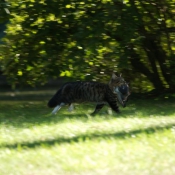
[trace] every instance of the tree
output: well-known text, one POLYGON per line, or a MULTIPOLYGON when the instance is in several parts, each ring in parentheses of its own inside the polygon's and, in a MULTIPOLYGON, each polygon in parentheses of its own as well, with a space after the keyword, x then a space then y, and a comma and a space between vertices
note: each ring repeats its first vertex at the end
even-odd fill
POLYGON ((34 84, 38 82, 46 82, 48 77, 68 76, 78 79, 106 78, 105 74, 109 74, 114 70, 123 73, 133 84, 137 89, 148 90, 149 86, 153 86, 156 89, 162 91, 166 86, 175 91, 175 66, 174 55, 175 19, 173 13, 175 1, 166 0, 162 0, 158 2, 156 0, 146 1, 130 0, 120 1, 112 0, 94 1, 88 0, 80 2, 80 1, 61 0, 57 1, 44 0, 40 1, 28 0, 25 1, 13 0, 10 5, 11 17, 6 32, 7 34, 3 41, 7 44, 1 46, 1 55, 0 59, 3 64, 3 68, 11 83, 23 83, 34 84))

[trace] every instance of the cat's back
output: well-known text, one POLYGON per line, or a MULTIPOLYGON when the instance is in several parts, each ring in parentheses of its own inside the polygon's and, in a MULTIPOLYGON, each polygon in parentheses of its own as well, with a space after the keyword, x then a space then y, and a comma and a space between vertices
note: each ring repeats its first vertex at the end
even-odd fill
POLYGON ((94 101, 96 102, 104 100, 105 94, 107 89, 107 85, 103 83, 96 82, 90 81, 76 81, 78 82, 73 82, 67 83, 62 86, 62 91, 65 96, 71 96, 72 100, 75 101, 94 101))
POLYGON ((84 91, 89 90, 87 91, 92 90, 100 91, 102 90, 104 91, 107 87, 107 85, 106 84, 92 81, 78 81, 74 82, 70 82, 66 83, 61 87, 64 89, 68 89, 66 88, 73 90, 86 90, 84 91))

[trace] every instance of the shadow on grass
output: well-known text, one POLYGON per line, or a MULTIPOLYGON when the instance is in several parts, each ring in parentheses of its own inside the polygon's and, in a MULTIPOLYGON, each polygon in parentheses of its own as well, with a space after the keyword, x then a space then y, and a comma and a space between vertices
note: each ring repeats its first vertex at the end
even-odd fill
MULTIPOLYGON (((95 108, 95 104, 83 104, 77 105, 77 109, 75 109, 73 113, 69 113, 65 111, 67 111, 67 107, 62 108, 56 115, 49 115, 53 109, 47 108, 47 102, 57 90, 48 90, 42 89, 44 90, 33 90, 17 92, 9 91, 0 91, 0 123, 4 123, 5 125, 9 125, 17 127, 27 127, 31 125, 45 124, 56 123, 61 122, 67 119, 73 119, 87 121, 90 114, 95 108)), ((163 99, 155 98, 146 98, 147 96, 138 95, 133 93, 129 99, 128 103, 126 108, 122 108, 119 104, 121 113, 117 114, 113 111, 112 115, 107 113, 107 107, 103 108, 99 113, 98 116, 102 117, 107 120, 109 118, 119 118, 136 117, 140 117, 169 116, 175 113, 175 97, 163 99)))
POLYGON ((119 139, 126 139, 130 138, 134 136, 136 137, 137 135, 145 133, 146 135, 157 133, 155 132, 160 132, 164 130, 173 128, 175 127, 175 123, 170 123, 172 124, 169 124, 161 126, 153 126, 146 128, 139 129, 128 131, 122 131, 114 133, 93 133, 77 135, 77 136, 69 138, 61 137, 50 140, 38 141, 31 142, 27 142, 11 144, 5 144, 0 146, 0 148, 19 149, 17 148, 28 149, 36 148, 42 146, 48 147, 52 146, 56 144, 73 143, 83 142, 87 140, 110 139, 110 138, 119 139))
MULTIPOLYGON (((51 115, 51 111, 54 110, 49 108, 46 105, 46 101, 36 102, 29 102, 23 101, 9 102, 0 103, 0 123, 11 126, 20 127, 29 127, 35 125, 55 123, 58 123, 68 119, 74 120, 80 120, 86 122, 89 118, 95 107, 95 104, 85 104, 77 105, 75 110, 71 113, 67 112, 68 107, 64 107, 55 115, 51 115)), ((156 103, 148 100, 147 101, 141 100, 134 100, 136 101, 129 102, 127 107, 125 108, 120 107, 121 113, 117 114, 114 111, 112 114, 108 114, 107 111, 108 107, 104 107, 95 117, 99 118, 100 117, 106 120, 112 118, 116 118, 145 117, 143 118, 150 117, 159 117, 164 116, 162 117, 169 116, 175 113, 174 109, 175 107, 175 103, 171 103, 167 102, 162 103, 162 101, 156 103)))

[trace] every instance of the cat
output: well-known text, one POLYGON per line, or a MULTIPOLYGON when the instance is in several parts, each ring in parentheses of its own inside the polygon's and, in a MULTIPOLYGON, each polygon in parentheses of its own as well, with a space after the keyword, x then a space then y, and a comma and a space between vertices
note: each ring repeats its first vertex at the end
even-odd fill
POLYGON ((101 83, 97 82, 89 81, 82 82, 84 81, 71 82, 65 83, 48 102, 48 107, 53 108, 55 109, 51 112, 54 114, 63 106, 65 105, 69 105, 69 107, 70 111, 73 107, 72 103, 91 102, 96 102, 96 107, 94 111, 91 115, 93 115, 99 112, 103 107, 106 103, 116 112, 119 112, 119 108, 117 104, 118 101, 125 108, 126 104, 128 98, 130 94, 129 86, 122 77, 121 75, 117 76, 113 73, 111 78, 108 84, 101 83))

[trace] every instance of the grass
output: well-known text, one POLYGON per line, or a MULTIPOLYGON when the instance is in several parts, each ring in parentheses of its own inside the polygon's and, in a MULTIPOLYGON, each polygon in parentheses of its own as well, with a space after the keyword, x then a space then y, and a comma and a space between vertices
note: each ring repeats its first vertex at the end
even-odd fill
POLYGON ((76 105, 76 109, 73 112, 69 113, 66 108, 62 108, 56 115, 51 115, 51 110, 46 107, 47 101, 54 92, 38 91, 29 91, 27 92, 0 92, 0 175, 93 175, 151 175, 170 175, 175 174, 175 154, 174 150, 175 146, 175 102, 174 98, 152 99, 153 98, 146 99, 142 97, 138 99, 131 98, 126 108, 121 108, 121 114, 112 113, 106 106, 95 118, 89 115, 93 110, 94 106, 91 104, 76 105))

